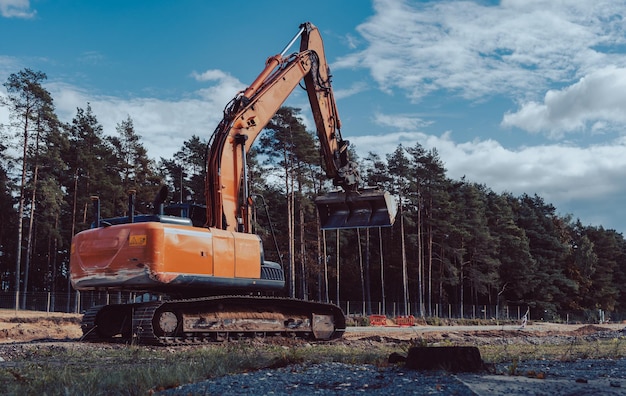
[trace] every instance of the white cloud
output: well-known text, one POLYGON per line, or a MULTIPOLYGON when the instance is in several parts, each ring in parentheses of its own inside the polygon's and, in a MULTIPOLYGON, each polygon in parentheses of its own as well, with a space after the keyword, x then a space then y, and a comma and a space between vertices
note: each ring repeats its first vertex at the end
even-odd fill
POLYGON ((105 60, 105 56, 101 53, 98 51, 85 51, 78 57, 78 61, 84 64, 95 65, 99 64, 100 63, 104 60, 105 60))
MULTIPOLYGON (((493 139, 455 140, 452 132, 436 135, 417 132, 424 126, 414 125, 430 116, 422 115, 380 113, 374 115, 374 121, 393 132, 380 135, 350 137, 360 156, 365 156, 370 149, 384 157, 401 143, 406 147, 418 142, 425 148, 436 148, 452 179, 466 176, 469 181, 481 183, 498 192, 537 194, 565 213, 572 213, 594 223, 624 229, 620 198, 626 198, 626 187, 623 176, 626 172, 626 111, 626 22, 626 1, 601 0, 592 2, 569 0, 502 0, 498 2, 456 1, 374 0, 375 14, 357 29, 362 39, 357 51, 341 58, 333 64, 335 69, 366 69, 382 91, 395 96, 401 91, 413 102, 426 102, 432 98, 435 104, 479 102, 504 98, 520 104, 518 110, 504 114, 500 125, 561 138, 572 132, 592 133, 596 143, 564 144, 549 141, 532 146, 506 146, 493 139)), ((488 134, 493 124, 480 113, 466 127, 460 126, 457 134, 488 134)), ((497 138, 506 141, 506 134, 499 133, 497 138)), ((541 137, 534 137, 533 141, 540 142, 541 137)))
POLYGON ((14 70, 19 67, 20 62, 15 58, 10 56, 0 55, 0 77, 4 82, 12 72, 14 70))
POLYGON ((573 85, 559 90, 551 90, 546 93, 543 103, 531 101, 523 104, 517 112, 505 114, 501 124, 506 127, 514 126, 530 132, 545 132, 552 137, 562 137, 564 133, 571 131, 591 130, 597 132, 604 130, 615 124, 626 124, 626 68, 617 68, 611 66, 592 72, 573 85))
MULTIPOLYGON (((10 132, 9 131, 5 129, 5 124, 8 124, 9 120, 9 111, 7 107, 5 106, 0 106, 0 138, 4 139, 4 134, 8 134, 10 132)), ((5 96, 4 92, 0 92, 0 102, 1 102, 6 99, 6 94, 5 96)), ((8 142, 4 141, 3 140, 2 145, 6 145, 7 143, 8 142)))
POLYGON ((626 57, 621 54, 604 53, 599 49, 604 46, 624 43, 624 25, 622 16, 626 10, 624 1, 601 0, 592 2, 507 0, 497 5, 485 5, 469 2, 444 1, 436 2, 417 2, 405 0, 374 0, 375 15, 357 28, 367 44, 367 48, 339 59, 333 66, 343 68, 368 68, 373 78, 385 92, 400 88, 416 101, 434 91, 443 90, 470 99, 499 94, 513 95, 519 97, 544 92, 549 83, 570 82, 595 69, 610 64, 626 66, 626 57))
POLYGON ((359 45, 359 39, 355 37, 355 36, 351 34, 347 34, 345 38, 348 48, 352 49, 356 49, 359 45))
POLYGON ((36 11, 30 9, 30 0, 0 0, 0 15, 6 18, 23 18, 27 19, 32 18, 36 15, 36 11))
POLYGON ((559 144, 550 144, 514 149, 507 149, 494 140, 479 140, 460 142, 455 142, 450 132, 437 136, 414 131, 415 132, 394 132, 381 135, 356 136, 350 138, 361 158, 365 158, 370 150, 385 159, 385 155, 394 151, 400 143, 405 147, 412 147, 418 142, 426 149, 436 148, 447 171, 447 177, 457 180, 464 176, 468 181, 484 184, 496 192, 510 192, 515 195, 528 194, 537 194, 562 210, 579 215, 583 212, 589 212, 587 218, 592 218, 600 224, 608 225, 614 220, 607 208, 599 205, 613 197, 626 196, 626 185, 622 182, 626 169, 626 136, 612 141, 587 147, 578 147, 559 144))
POLYGON ((230 80, 235 79, 231 75, 221 70, 211 69, 201 73, 195 72, 192 73, 192 77, 193 77, 198 81, 219 81, 230 80))
POLYGON ((417 128, 423 127, 431 124, 431 122, 425 121, 418 115, 408 114, 395 114, 391 115, 378 112, 374 116, 374 121, 375 123, 384 127, 390 127, 401 130, 405 131, 414 130, 417 128))
POLYGON ((77 87, 61 83, 45 84, 54 98, 57 113, 62 121, 69 122, 75 116, 77 107, 85 108, 89 102, 96 117, 103 127, 105 134, 112 135, 116 134, 116 125, 130 116, 133 121, 136 133, 141 136, 143 144, 151 157, 157 159, 161 157, 169 158, 182 147, 184 141, 195 135, 208 139, 223 116, 224 107, 244 85, 224 72, 221 78, 205 78, 211 75, 218 76, 222 72, 216 71, 200 74, 199 81, 209 81, 217 83, 198 90, 188 97, 172 101, 148 97, 129 99, 109 96, 95 95, 77 87))
POLYGON ((363 82, 355 82, 350 87, 343 89, 333 89, 334 95, 337 100, 343 99, 360 93, 365 91, 368 89, 366 84, 363 82))

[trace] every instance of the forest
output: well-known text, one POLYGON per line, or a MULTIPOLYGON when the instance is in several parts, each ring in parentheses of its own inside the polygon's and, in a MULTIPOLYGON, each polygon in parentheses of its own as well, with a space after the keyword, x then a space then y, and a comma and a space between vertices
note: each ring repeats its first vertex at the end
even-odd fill
MULTIPOLYGON (((530 309, 533 316, 562 321, 565 314, 597 321, 600 309, 613 319, 626 319, 626 241, 621 233, 598 226, 583 225, 573 214, 559 215, 555 207, 538 195, 497 193, 484 185, 447 178, 445 166, 435 149, 427 150, 418 143, 411 147, 399 146, 383 158, 372 153, 361 159, 352 151, 352 159, 358 162, 365 185, 379 186, 395 195, 400 203, 394 227, 321 232, 313 199, 334 187, 325 177, 315 132, 307 131, 297 108, 281 107, 250 152, 250 191, 254 201, 254 230, 263 240, 266 259, 281 263, 286 270, 289 295, 323 301, 357 301, 372 302, 395 302, 408 313, 432 317, 437 306, 504 305, 530 309)), ((163 185, 169 186, 171 201, 193 200, 203 204, 206 149, 213 126, 207 126, 207 134, 186 140, 172 158, 150 159, 130 116, 118 123, 115 131, 104 131, 88 102, 67 124, 58 119, 51 94, 43 87, 47 77, 43 72, 26 69, 10 75, 4 85, 7 95, 0 97, 0 105, 8 109, 11 121, 0 129, 0 292, 68 292, 69 252, 73 235, 91 226, 91 196, 99 196, 103 218, 127 215, 128 190, 136 190, 136 213, 150 213, 154 196, 163 185)))

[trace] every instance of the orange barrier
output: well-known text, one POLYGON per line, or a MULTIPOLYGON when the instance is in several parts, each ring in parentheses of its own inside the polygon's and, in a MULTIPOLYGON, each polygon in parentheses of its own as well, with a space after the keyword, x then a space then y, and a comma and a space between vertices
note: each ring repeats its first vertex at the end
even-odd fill
POLYGON ((371 326, 385 326, 386 324, 386 319, 387 319, 385 315, 370 315, 369 317, 369 321, 371 326))
POLYGON ((395 321, 398 326, 414 326, 415 324, 415 317, 412 315, 408 316, 400 316, 396 317, 395 321))

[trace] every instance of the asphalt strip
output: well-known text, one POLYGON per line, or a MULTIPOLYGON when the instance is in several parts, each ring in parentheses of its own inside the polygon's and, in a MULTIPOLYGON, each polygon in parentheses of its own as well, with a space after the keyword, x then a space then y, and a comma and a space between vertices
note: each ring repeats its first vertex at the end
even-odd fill
POLYGON ((522 395, 572 395, 601 395, 605 396, 622 395, 626 395, 626 389, 622 383, 620 387, 615 387, 614 381, 604 378, 587 380, 586 382, 578 382, 572 379, 553 378, 539 379, 520 376, 490 375, 468 374, 457 374, 456 378, 474 392, 477 396, 522 395))

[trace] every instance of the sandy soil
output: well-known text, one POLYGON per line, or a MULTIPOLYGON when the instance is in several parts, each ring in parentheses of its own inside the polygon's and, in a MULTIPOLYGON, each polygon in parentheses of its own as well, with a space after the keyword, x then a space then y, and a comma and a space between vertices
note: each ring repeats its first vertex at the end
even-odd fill
POLYGON ((607 331, 619 331, 626 328, 626 324, 604 324, 600 325, 582 324, 560 324, 541 322, 535 322, 524 327, 516 325, 461 326, 423 326, 401 327, 348 327, 344 336, 345 340, 359 340, 384 337, 400 340, 407 340, 420 339, 432 343, 447 341, 460 343, 467 342, 476 345, 481 345, 498 343, 505 338, 509 341, 516 339, 523 339, 527 341, 537 339, 549 342, 551 337, 584 336, 607 331))
MULTIPOLYGON (((618 331, 625 328, 626 324, 579 325, 569 325, 538 322, 534 322, 524 328, 516 325, 486 326, 423 326, 401 327, 394 326, 348 327, 343 339, 347 341, 352 341, 385 338, 396 340, 403 340, 422 339, 429 342, 448 341, 462 341, 470 339, 476 344, 489 344, 506 335, 507 338, 522 337, 580 336, 608 330, 618 331)), ((0 343, 27 342, 38 340, 46 341, 61 340, 78 340, 82 335, 80 327, 81 314, 51 313, 32 311, 19 311, 7 309, 0 309, 0 343)))
POLYGON ((82 332, 80 328, 80 322, 83 315, 77 314, 55 313, 50 313, 34 311, 19 311, 7 309, 0 309, 0 343, 23 342, 27 342, 37 340, 59 340, 78 339, 82 336, 82 332))

